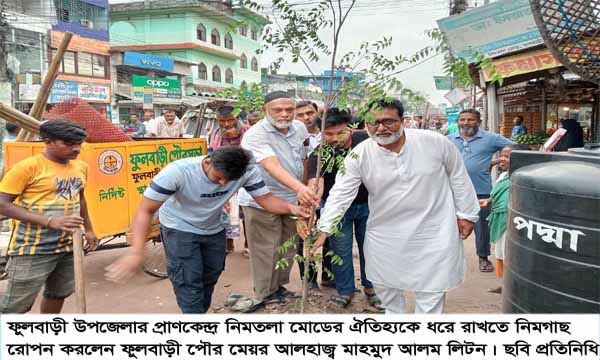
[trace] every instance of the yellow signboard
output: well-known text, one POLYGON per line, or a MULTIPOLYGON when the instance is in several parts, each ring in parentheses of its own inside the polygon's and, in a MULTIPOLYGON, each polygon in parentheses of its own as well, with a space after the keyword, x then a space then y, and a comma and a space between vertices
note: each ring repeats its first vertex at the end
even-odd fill
MULTIPOLYGON (((505 78, 512 77, 518 75, 539 71, 562 66, 562 64, 546 49, 529 52, 495 60, 493 62, 494 65, 498 74, 505 78)), ((491 77, 488 71, 484 71, 484 76, 486 81, 490 81, 491 77)))
MULTIPOLYGON (((121 234, 127 232, 144 191, 153 179, 168 163, 184 158, 203 155, 207 153, 206 139, 182 139, 176 140, 167 140, 135 141, 127 142, 84 144, 79 158, 89 165, 88 180, 85 190, 85 195, 93 227, 97 235, 101 238, 121 234)), ((44 151, 44 144, 40 142, 11 142, 4 144, 4 160, 7 168, 21 160, 44 151)))

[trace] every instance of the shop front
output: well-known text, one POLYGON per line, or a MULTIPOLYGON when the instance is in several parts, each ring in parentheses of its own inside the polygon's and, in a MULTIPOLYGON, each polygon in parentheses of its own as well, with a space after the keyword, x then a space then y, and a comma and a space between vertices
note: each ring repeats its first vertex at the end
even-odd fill
POLYGON ((110 116, 110 107, 109 107, 111 96, 110 86, 108 84, 88 82, 81 82, 69 80, 56 80, 51 91, 48 103, 51 106, 72 98, 78 98, 87 102, 108 119, 110 116))
POLYGON ((160 116, 166 109, 173 110, 181 117, 185 111, 189 99, 183 95, 182 89, 185 85, 185 78, 190 75, 190 64, 188 63, 150 54, 127 51, 122 52, 112 52, 111 57, 112 73, 113 79, 118 80, 114 84, 113 108, 115 112, 112 121, 127 125, 131 114, 136 114, 141 117, 144 111, 152 111, 155 117, 160 116))

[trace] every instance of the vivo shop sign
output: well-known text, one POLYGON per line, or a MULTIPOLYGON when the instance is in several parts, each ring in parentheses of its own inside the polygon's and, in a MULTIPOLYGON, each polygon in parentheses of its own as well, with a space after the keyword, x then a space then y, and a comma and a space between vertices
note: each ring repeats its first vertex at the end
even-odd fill
POLYGON ((174 63, 172 59, 151 55, 134 52, 126 51, 124 54, 123 64, 141 68, 171 72, 173 71, 174 63))

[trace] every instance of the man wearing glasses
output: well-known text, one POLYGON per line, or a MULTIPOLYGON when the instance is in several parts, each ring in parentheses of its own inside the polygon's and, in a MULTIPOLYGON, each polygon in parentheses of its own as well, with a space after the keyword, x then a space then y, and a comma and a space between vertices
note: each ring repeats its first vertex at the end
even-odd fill
MULTIPOLYGON (((460 151, 470 178, 476 190, 478 199, 489 199, 492 187, 490 168, 493 155, 498 151, 502 150, 505 146, 514 144, 512 141, 500 135, 480 129, 481 117, 479 112, 474 109, 466 109, 461 112, 458 122, 459 132, 447 136, 460 151)), ((489 206, 480 208, 479 221, 475 224, 476 250, 479 260, 479 271, 484 272, 491 272, 495 269, 488 259, 490 252, 490 243, 487 219, 490 211, 489 206)))
POLYGON ((321 215, 319 227, 320 232, 312 251, 321 246, 334 229, 336 220, 340 218, 351 205, 362 182, 369 191, 368 201, 370 212, 366 230, 365 251, 366 276, 372 283, 387 313, 406 313, 404 291, 409 290, 416 292, 416 313, 443 313, 446 292, 462 283, 465 271, 464 248, 461 240, 469 236, 478 217, 479 208, 475 192, 458 151, 447 138, 433 132, 414 129, 403 129, 403 104, 397 100, 381 100, 369 105, 375 120, 366 124, 370 139, 364 141, 353 149, 344 162, 344 172, 339 172, 321 215))

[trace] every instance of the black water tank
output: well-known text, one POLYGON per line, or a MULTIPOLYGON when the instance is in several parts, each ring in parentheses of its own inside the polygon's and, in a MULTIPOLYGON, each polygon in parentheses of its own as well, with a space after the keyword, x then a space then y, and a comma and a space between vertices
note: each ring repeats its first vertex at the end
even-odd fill
POLYGON ((568 153, 540 153, 514 151, 511 157, 511 184, 506 249, 503 297, 503 313, 600 313, 600 154, 596 151, 576 151, 568 153))

